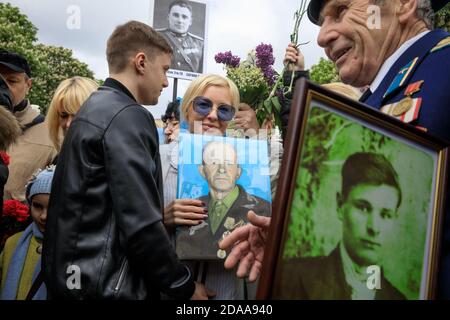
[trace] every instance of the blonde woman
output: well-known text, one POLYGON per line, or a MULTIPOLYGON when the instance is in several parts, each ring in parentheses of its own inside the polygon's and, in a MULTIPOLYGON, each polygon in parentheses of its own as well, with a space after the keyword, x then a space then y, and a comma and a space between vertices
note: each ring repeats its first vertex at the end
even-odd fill
MULTIPOLYGON (((189 133, 224 136, 229 122, 234 118, 239 101, 239 92, 236 86, 230 79, 217 75, 212 74, 199 77, 192 82, 184 95, 181 107, 181 111, 189 126, 189 133)), ((177 226, 194 226, 204 221, 208 222, 208 211, 211 211, 207 204, 198 199, 176 199, 177 178, 178 168, 177 164, 178 140, 173 143, 160 146, 164 188, 164 222, 167 228, 174 233, 177 226)), ((233 271, 225 270, 222 259, 215 261, 197 261, 190 263, 194 270, 198 270, 198 280, 205 278, 205 287, 216 292, 216 299, 241 299, 246 297, 244 287, 248 285, 236 277, 233 271)), ((248 297, 252 297, 253 287, 246 287, 249 293, 248 297)))
POLYGON ((55 92, 49 107, 46 119, 48 123, 49 135, 57 151, 60 151, 64 136, 65 136, 76 113, 77 113, 81 106, 92 93, 98 89, 98 84, 93 80, 88 78, 76 76, 65 80, 60 83, 55 92))

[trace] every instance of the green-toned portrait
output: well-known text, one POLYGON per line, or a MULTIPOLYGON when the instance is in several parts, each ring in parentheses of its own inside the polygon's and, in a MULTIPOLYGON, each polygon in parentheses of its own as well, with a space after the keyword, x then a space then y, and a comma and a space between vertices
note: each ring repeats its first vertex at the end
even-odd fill
POLYGON ((298 142, 302 145, 295 171, 295 185, 288 212, 287 228, 281 244, 281 255, 276 274, 273 297, 283 299, 420 299, 426 297, 427 279, 430 269, 431 224, 433 220, 435 189, 434 185, 438 159, 435 153, 398 136, 393 135, 342 112, 336 112, 317 100, 308 110, 303 138, 298 142))

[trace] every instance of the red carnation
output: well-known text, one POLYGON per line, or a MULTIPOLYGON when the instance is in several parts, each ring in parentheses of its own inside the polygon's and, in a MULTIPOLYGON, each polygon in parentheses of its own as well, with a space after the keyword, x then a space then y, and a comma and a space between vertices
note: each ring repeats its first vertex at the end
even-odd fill
POLYGON ((17 200, 8 200, 4 201, 3 211, 3 215, 4 217, 9 216, 16 218, 17 221, 22 222, 26 221, 28 219, 29 215, 29 210, 28 206, 24 204, 17 200))
POLYGON ((6 166, 8 166, 10 162, 10 158, 8 154, 6 152, 2 151, 0 151, 0 157, 6 166))

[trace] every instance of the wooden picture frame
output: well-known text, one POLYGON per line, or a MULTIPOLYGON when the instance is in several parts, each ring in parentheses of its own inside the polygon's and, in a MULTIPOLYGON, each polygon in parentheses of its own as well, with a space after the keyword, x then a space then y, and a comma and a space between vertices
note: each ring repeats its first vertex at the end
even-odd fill
POLYGON ((297 84, 291 110, 289 126, 277 190, 272 211, 272 218, 257 295, 257 299, 433 299, 436 293, 436 280, 442 224, 445 210, 449 162, 449 144, 383 113, 314 84, 301 78, 297 84), (371 170, 375 165, 382 168, 380 172, 371 170), (360 278, 365 270, 367 278, 360 278))

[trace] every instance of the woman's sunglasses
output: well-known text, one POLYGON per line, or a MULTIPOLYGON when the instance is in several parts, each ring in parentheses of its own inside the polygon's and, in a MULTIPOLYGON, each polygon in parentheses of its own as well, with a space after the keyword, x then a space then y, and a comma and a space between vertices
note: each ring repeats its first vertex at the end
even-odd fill
MULTIPOLYGON (((211 100, 205 97, 199 96, 193 100, 193 108, 195 112, 205 117, 211 112, 214 104, 211 100)), ((220 121, 228 121, 232 120, 235 114, 235 108, 231 106, 224 104, 220 104, 217 109, 217 116, 220 121)))

